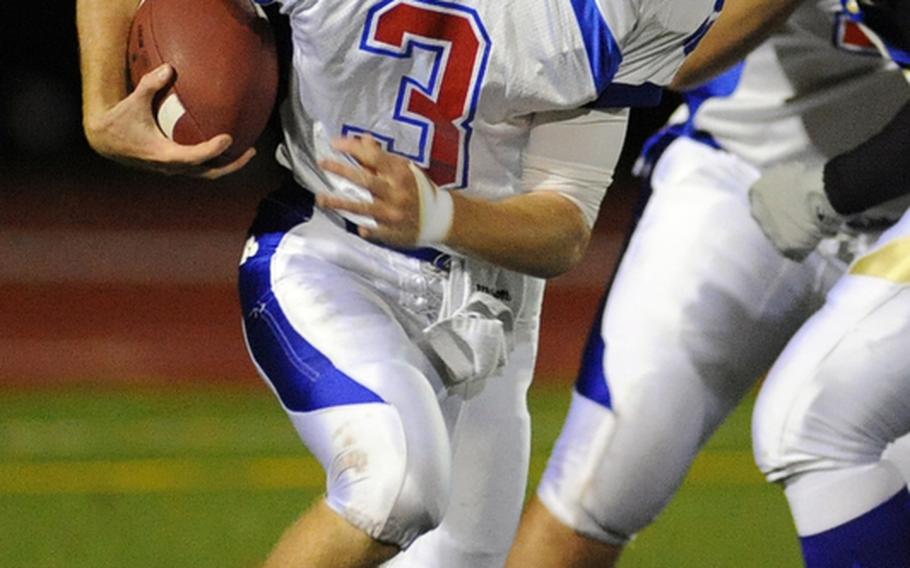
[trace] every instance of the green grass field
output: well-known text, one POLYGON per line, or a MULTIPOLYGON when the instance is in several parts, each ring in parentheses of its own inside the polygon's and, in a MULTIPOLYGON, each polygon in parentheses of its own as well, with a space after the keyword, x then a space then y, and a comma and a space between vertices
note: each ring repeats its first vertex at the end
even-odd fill
MULTIPOLYGON (((0 568, 210 567, 251 567, 262 559, 281 532, 322 489, 322 471, 298 441, 286 417, 265 389, 193 388, 128 390, 0 391, 0 568)), ((697 461, 682 491, 661 518, 632 544, 621 567, 779 568, 800 566, 798 547, 782 495, 777 488, 765 485, 750 459, 748 426, 750 408, 746 404, 731 417, 697 461)), ((540 387, 532 392, 532 412, 535 420, 531 479, 536 484, 565 412, 569 395, 566 388, 540 387)))

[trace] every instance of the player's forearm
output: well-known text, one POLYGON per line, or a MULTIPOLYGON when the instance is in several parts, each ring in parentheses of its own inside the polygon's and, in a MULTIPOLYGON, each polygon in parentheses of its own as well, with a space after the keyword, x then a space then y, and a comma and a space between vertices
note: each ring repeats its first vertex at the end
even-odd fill
POLYGON ((91 136, 92 124, 97 117, 127 96, 127 81, 126 50, 131 22, 138 5, 137 0, 77 0, 77 26, 80 49, 80 64, 82 76, 83 116, 87 135, 91 136))
POLYGON ((782 25, 802 0, 727 0, 723 9, 716 22, 701 41, 698 46, 686 59, 669 87, 674 90, 686 90, 699 86, 736 64, 763 41, 778 27, 782 25))
POLYGON ((456 193, 453 197, 455 204, 454 222, 445 243, 452 248, 512 270, 544 278, 556 276, 574 267, 584 255, 591 234, 577 206, 557 193, 530 193, 495 202, 470 198, 456 193))

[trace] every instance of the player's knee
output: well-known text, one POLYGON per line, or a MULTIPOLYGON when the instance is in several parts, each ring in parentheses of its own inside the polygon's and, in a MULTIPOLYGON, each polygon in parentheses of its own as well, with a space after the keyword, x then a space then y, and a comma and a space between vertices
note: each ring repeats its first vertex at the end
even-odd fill
MULTIPOLYGON (((840 384, 836 378, 828 382, 830 388, 820 391, 807 382, 807 388, 795 391, 780 390, 769 396, 763 394, 756 406, 752 432, 755 463, 770 482, 780 482, 811 471, 836 469, 878 462, 884 449, 892 439, 884 422, 874 413, 854 412, 856 405, 850 406, 856 399, 855 385, 840 384)), ((797 378, 781 376, 775 380, 784 381, 797 378)))
POLYGON ((342 421, 333 428, 328 447, 312 448, 325 468, 328 482, 327 501, 330 507, 353 525, 361 529, 376 540, 406 548, 420 535, 436 527, 440 522, 448 501, 449 471, 443 467, 432 468, 418 467, 408 460, 407 441, 396 408, 386 404, 359 405, 357 416, 342 421))
MULTIPOLYGON (((368 467, 361 478, 357 480, 358 485, 357 498, 348 500, 336 509, 351 523, 359 527, 376 540, 406 548, 419 536, 438 526, 446 507, 448 495, 445 487, 430 487, 425 483, 421 483, 406 471, 404 464, 386 464, 386 466, 368 467)), ((329 495, 330 503, 336 500, 338 491, 334 491, 330 484, 329 495)))
POLYGON ((792 459, 794 448, 790 448, 791 444, 781 439, 785 427, 778 420, 770 419, 760 414, 756 411, 752 436, 753 457, 756 465, 769 481, 777 481, 785 477, 784 472, 789 471, 790 467, 794 465, 796 460, 792 459), (761 422, 761 428, 756 426, 761 422))
POLYGON ((627 533, 608 529, 603 521, 604 510, 598 498, 599 491, 604 489, 596 481, 597 470, 615 427, 615 417, 611 410, 575 393, 569 416, 551 455, 537 491, 538 499, 555 518, 578 533, 592 539, 617 545, 625 543, 631 537, 627 533))
POLYGON ((384 526, 380 539, 391 540, 405 548, 419 536, 437 527, 441 521, 448 503, 449 493, 448 472, 440 472, 439 478, 432 480, 420 480, 417 476, 406 475, 399 487, 394 506, 384 526))

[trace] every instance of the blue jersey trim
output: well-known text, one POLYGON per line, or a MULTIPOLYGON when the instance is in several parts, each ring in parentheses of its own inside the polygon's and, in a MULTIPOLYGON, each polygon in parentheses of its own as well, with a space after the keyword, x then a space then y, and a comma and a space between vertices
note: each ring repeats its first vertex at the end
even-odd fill
POLYGON ((616 83, 609 84, 598 98, 586 106, 591 108, 650 107, 656 106, 660 103, 663 92, 663 87, 647 82, 640 85, 631 85, 616 83))
POLYGON ((741 62, 707 83, 683 93, 684 100, 689 108, 689 117, 687 121, 688 130, 694 132, 694 118, 703 103, 712 98, 731 96, 737 88, 741 80, 745 63, 741 62))
POLYGON ((905 69, 910 69, 910 51, 900 49, 889 44, 885 44, 889 55, 896 64, 905 69))
POLYGON ((724 5, 724 0, 716 0, 713 9, 713 13, 691 34, 684 41, 684 54, 689 55, 697 46, 709 30, 713 25, 720 13, 724 5))
POLYGON ((673 140, 679 137, 686 137, 717 149, 722 149, 720 145, 709 132, 698 130, 695 125, 695 118, 700 108, 707 100, 717 97, 724 97, 732 95, 738 86, 741 79, 744 63, 740 63, 706 84, 683 93, 684 100, 689 110, 686 122, 669 125, 648 138, 645 143, 634 168, 635 174, 646 179, 650 178, 651 171, 663 152, 673 140))
POLYGON ((595 0, 572 0, 572 4, 582 35, 589 61, 596 90, 599 94, 603 92, 611 82, 622 60, 622 54, 618 44, 615 39, 595 0))
POLYGON ((251 234, 258 247, 257 252, 240 266, 239 290, 247 341, 254 360, 272 386, 285 407, 292 412, 307 412, 340 405, 384 402, 382 398, 336 368, 331 361, 295 330, 283 312, 271 289, 271 259, 285 234, 299 223, 308 221, 312 214, 312 196, 299 188, 295 191, 285 187, 266 198, 260 206, 251 234))
POLYGON ((604 367, 604 360, 606 347, 601 332, 601 328, 606 301, 606 295, 603 300, 590 332, 582 360, 582 365, 576 380, 575 389, 579 394, 607 408, 612 409, 612 400, 604 367))

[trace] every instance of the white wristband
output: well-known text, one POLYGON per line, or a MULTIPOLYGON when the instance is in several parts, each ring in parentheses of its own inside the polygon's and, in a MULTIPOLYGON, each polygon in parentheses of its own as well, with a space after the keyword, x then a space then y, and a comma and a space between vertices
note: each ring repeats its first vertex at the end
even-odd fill
POLYGON ((447 237, 452 225, 454 216, 454 205, 452 197, 448 191, 440 189, 429 179, 423 171, 411 161, 409 165, 414 175, 418 190, 420 213, 418 233, 416 244, 422 246, 442 243, 447 237))

